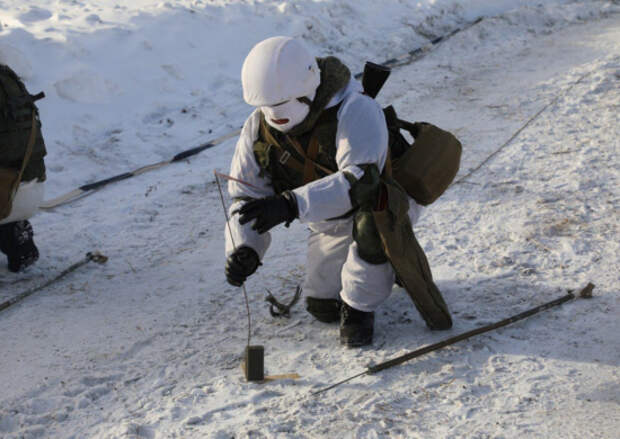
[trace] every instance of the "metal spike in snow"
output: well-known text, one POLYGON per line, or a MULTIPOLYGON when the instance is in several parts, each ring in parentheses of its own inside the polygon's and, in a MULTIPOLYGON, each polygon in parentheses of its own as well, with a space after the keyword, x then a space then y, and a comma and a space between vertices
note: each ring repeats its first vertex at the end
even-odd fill
POLYGON ((592 298, 592 292, 595 286, 591 282, 576 295, 571 290, 564 296, 498 322, 465 332, 437 343, 429 345, 387 361, 378 364, 373 366, 369 366, 366 370, 326 387, 312 393, 312 397, 318 395, 361 376, 373 374, 403 363, 428 353, 445 347, 480 334, 503 327, 531 316, 540 312, 562 304, 578 297, 583 298, 592 298))
MULTIPOLYGON (((160 168, 174 162, 182 160, 198 153, 208 148, 218 145, 231 138, 240 134, 241 130, 237 130, 221 137, 177 154, 172 159, 141 167, 133 171, 124 173, 81 186, 71 191, 43 203, 40 208, 46 210, 52 209, 71 202, 88 195, 109 184, 127 179, 141 174, 146 172, 160 168)), ((438 44, 445 41, 458 33, 463 31, 481 22, 486 17, 480 17, 475 20, 442 36, 436 37, 425 45, 410 51, 401 56, 387 60, 380 64, 386 67, 396 67, 409 64, 420 58, 438 44)), ((363 75, 363 71, 354 75, 356 79, 360 79, 363 75)))
POLYGON ((186 159, 207 149, 218 145, 231 138, 240 134, 240 129, 203 144, 178 153, 171 159, 144 166, 132 171, 124 173, 81 186, 71 191, 43 203, 39 208, 48 210, 76 200, 92 193, 108 184, 123 180, 154 170, 158 169, 172 163, 186 159))

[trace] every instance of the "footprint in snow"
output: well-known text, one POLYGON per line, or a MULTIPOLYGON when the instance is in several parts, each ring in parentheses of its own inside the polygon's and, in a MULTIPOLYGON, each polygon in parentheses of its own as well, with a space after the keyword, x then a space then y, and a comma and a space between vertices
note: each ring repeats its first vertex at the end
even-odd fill
POLYGON ((103 24, 103 22, 101 18, 97 15, 95 14, 91 14, 86 17, 85 20, 87 22, 90 24, 103 24))
POLYGON ((73 102, 94 104, 99 103, 108 103, 111 96, 119 94, 119 87, 111 81, 107 80, 96 72, 88 70, 81 70, 73 73, 70 77, 55 82, 54 86, 59 97, 73 102))
POLYGON ((280 392, 266 390, 258 393, 251 398, 251 403, 255 404, 260 403, 268 399, 276 397, 280 397, 284 394, 280 392))
POLYGON ((24 23, 31 23, 46 20, 50 18, 53 14, 49 11, 45 9, 37 7, 31 7, 29 11, 18 16, 18 19, 24 23))

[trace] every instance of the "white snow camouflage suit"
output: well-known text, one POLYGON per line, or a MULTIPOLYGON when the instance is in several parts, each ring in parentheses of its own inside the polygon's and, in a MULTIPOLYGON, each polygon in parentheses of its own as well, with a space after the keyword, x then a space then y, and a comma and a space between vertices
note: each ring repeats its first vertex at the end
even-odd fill
MULTIPOLYGON (((362 85, 352 78, 348 84, 335 94, 325 109, 340 105, 337 115, 338 122, 335 143, 338 172, 313 181, 293 190, 299 209, 299 220, 310 228, 308 243, 306 271, 303 289, 306 296, 324 299, 341 299, 353 308, 368 312, 374 311, 390 295, 395 278, 394 271, 390 263, 372 264, 361 259, 352 236, 353 218, 329 220, 343 215, 353 208, 349 193, 351 186, 344 173, 360 178, 365 174, 360 165, 375 164, 380 171, 384 168, 388 152, 388 133, 383 111, 375 100, 362 94, 362 85)), ((252 187, 233 180, 229 181, 228 188, 231 197, 236 200, 230 208, 230 227, 236 247, 247 246, 255 250, 262 261, 271 241, 270 233, 259 234, 252 229, 253 221, 241 226, 236 210, 245 202, 239 199, 267 197, 275 193, 268 176, 261 176, 261 169, 255 158, 253 146, 258 138, 262 110, 256 109, 245 122, 233 156, 230 173, 231 177, 249 183, 252 187)), ((410 198, 409 214, 411 223, 415 224, 423 208, 410 198)), ((226 230, 226 256, 235 250, 229 234, 226 230)))

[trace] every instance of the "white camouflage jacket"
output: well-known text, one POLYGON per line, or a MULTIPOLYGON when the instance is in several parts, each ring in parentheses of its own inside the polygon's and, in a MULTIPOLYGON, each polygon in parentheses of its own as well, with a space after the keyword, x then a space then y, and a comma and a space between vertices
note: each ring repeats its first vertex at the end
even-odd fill
MULTIPOLYGON (((352 207, 349 195, 350 185, 343 173, 345 171, 360 179, 364 172, 358 165, 374 164, 382 171, 386 161, 388 150, 388 133, 383 111, 375 100, 362 94, 361 84, 353 79, 344 88, 333 97, 326 109, 342 103, 337 113, 338 123, 336 138, 336 160, 338 172, 311 182, 292 191, 296 198, 299 210, 299 220, 314 230, 319 231, 331 227, 335 221, 351 221, 351 219, 326 221, 327 219, 338 217, 349 211, 352 207)), ((246 198, 259 198, 275 194, 268 177, 260 177, 260 169, 253 152, 253 144, 257 140, 260 121, 260 110, 256 109, 245 122, 233 156, 230 173, 232 177, 251 184, 251 186, 232 180, 228 182, 228 192, 233 199, 246 198)), ((235 201, 230 208, 230 229, 237 247, 248 246, 254 249, 262 260, 271 242, 270 232, 259 234, 252 229, 253 221, 244 225, 239 224, 237 210, 244 201, 235 201)), ((226 230, 226 256, 235 250, 229 234, 226 230)), ((412 203, 416 208, 414 214, 416 218, 422 206, 412 203)))

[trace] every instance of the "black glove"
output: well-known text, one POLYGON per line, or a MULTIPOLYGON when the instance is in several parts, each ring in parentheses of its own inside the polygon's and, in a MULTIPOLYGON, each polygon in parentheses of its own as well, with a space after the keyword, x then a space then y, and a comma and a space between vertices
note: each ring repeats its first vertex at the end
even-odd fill
POLYGON ((255 250, 246 246, 242 246, 237 249, 227 258, 225 270, 227 280, 229 284, 239 287, 244 283, 248 276, 249 276, 255 272, 260 263, 258 255, 255 250))
POLYGON ((298 215, 298 208, 296 199, 294 194, 289 191, 286 191, 281 194, 253 200, 246 203, 239 209, 240 216, 239 219, 240 224, 245 224, 255 219, 256 220, 252 228, 260 234, 264 233, 279 224, 285 222, 287 227, 298 215))

